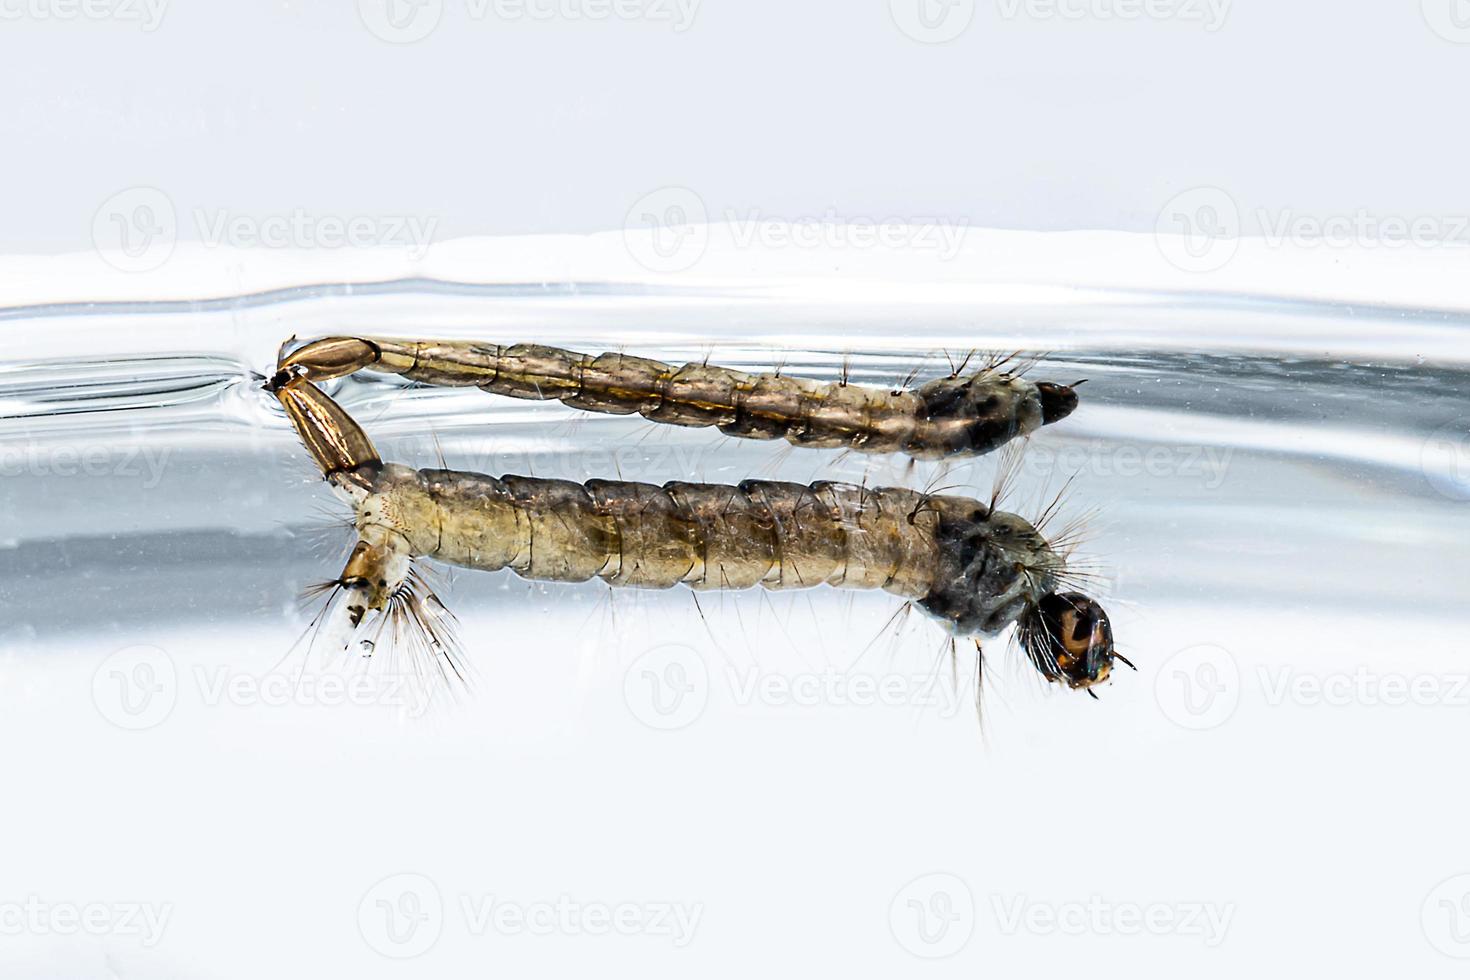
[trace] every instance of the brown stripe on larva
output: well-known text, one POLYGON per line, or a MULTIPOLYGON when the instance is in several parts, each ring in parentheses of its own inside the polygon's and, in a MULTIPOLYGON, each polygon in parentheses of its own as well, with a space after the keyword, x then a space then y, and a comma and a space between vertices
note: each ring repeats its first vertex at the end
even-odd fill
POLYGON ((330 338, 307 345, 281 360, 282 369, 300 369, 310 381, 340 376, 360 368, 395 374, 430 385, 479 387, 489 392, 524 399, 559 400, 571 407, 608 414, 639 414, 652 421, 688 427, 715 427, 731 437, 784 440, 801 447, 850 449, 867 453, 901 452, 920 459, 981 455, 1069 415, 1077 403, 1074 390, 1065 386, 1034 382, 994 367, 932 381, 913 389, 897 391, 843 382, 823 382, 771 373, 754 374, 703 363, 674 366, 657 360, 614 353, 593 356, 533 343, 504 346, 468 341, 418 341, 377 338, 330 338))

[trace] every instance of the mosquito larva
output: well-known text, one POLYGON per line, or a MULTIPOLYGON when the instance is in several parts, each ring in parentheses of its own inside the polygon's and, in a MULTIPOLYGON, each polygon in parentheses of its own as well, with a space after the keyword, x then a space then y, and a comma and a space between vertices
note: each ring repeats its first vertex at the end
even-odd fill
POLYGON ((1017 623, 1019 641, 1033 665, 1047 680, 1087 690, 1108 679, 1116 655, 1109 620, 1097 602, 1065 588, 1074 579, 1064 558, 1031 523, 972 498, 825 482, 808 485, 754 480, 733 486, 675 482, 663 486, 593 479, 586 484, 384 464, 361 426, 305 377, 287 371, 268 382, 330 484, 353 507, 359 539, 334 589, 329 628, 344 647, 367 626, 368 614, 415 629, 420 640, 455 667, 449 637, 439 627, 442 606, 415 575, 414 561, 430 558, 469 569, 511 570, 527 579, 563 582, 603 581, 615 587, 662 589, 683 585, 696 590, 831 587, 884 590, 911 601, 958 636, 991 636, 1017 623))
POLYGON ((1072 413, 1078 400, 1073 386, 1031 381, 995 362, 966 375, 962 365, 952 375, 910 389, 892 390, 840 381, 824 382, 771 373, 755 374, 699 363, 678 367, 655 360, 616 353, 593 356, 541 345, 502 346, 470 341, 416 341, 379 338, 333 337, 311 342, 282 358, 279 369, 310 381, 324 381, 364 370, 398 375, 430 385, 478 387, 486 391, 523 399, 558 400, 573 408, 616 415, 640 414, 649 420, 689 427, 716 427, 726 435, 754 439, 785 439, 793 445, 816 448, 842 448, 867 453, 903 453, 920 460, 983 455, 1072 413))

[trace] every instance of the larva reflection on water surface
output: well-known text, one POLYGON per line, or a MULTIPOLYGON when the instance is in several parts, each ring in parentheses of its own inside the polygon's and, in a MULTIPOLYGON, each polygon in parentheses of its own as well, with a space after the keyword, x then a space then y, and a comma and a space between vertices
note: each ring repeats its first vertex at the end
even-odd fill
POLYGON ((917 459, 963 458, 985 454, 1073 413, 1078 403, 1075 387, 1027 380, 1022 370, 1005 371, 1005 361, 994 361, 968 374, 962 365, 950 375, 911 389, 892 390, 840 381, 824 382, 772 373, 756 374, 700 363, 678 367, 656 360, 615 353, 592 356, 541 345, 502 346, 472 341, 420 341, 336 336, 309 343, 280 358, 278 385, 290 377, 322 382, 364 370, 397 375, 429 385, 480 388, 488 392, 524 399, 558 400, 573 408, 615 415, 639 414, 652 421, 691 427, 715 427, 728 436, 756 439, 780 439, 801 447, 846 449, 866 453, 902 453, 917 459))
POLYGON ((527 579, 563 582, 603 581, 614 587, 711 590, 835 588, 880 589, 904 598, 961 637, 990 637, 1012 625, 1030 662, 1047 680, 1093 694, 1118 661, 1108 617, 1096 601, 1071 588, 1081 577, 1031 523, 973 498, 827 482, 808 485, 752 480, 734 486, 676 482, 661 486, 598 479, 584 483, 411 467, 383 462, 362 427, 301 372, 281 371, 267 383, 331 486, 353 509, 358 541, 332 591, 325 631, 345 647, 373 623, 409 625, 457 672, 454 653, 434 611, 443 607, 417 576, 414 563, 425 558, 488 572, 508 569, 527 579))

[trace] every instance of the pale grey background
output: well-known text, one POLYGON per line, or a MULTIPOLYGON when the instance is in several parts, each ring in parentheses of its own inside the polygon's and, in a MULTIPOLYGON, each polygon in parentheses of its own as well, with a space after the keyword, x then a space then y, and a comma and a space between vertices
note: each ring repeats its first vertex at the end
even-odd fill
MULTIPOLYGON (((971 26, 949 44, 922 45, 899 31, 886 0, 704 0, 682 34, 668 22, 474 19, 469 0, 442 0, 438 28, 420 42, 394 46, 371 34, 354 2, 228 4, 172 0, 151 33, 135 21, 60 21, 15 13, 68 0, 5 0, 0 30, 1 251, 46 252, 89 248, 93 212, 118 189, 144 184, 164 189, 181 210, 180 240, 198 236, 187 215, 194 207, 263 215, 301 208, 341 215, 403 213, 437 218, 437 237, 617 229, 638 197, 667 184, 695 188, 716 218, 729 208, 791 219, 834 212, 839 219, 940 216, 1001 228, 1149 230, 1173 194, 1198 185, 1221 185, 1240 203, 1247 232, 1256 208, 1336 215, 1362 208, 1404 216, 1465 210, 1463 96, 1470 78, 1470 49, 1434 32, 1430 20, 1452 25, 1457 0, 1342 5, 1328 0, 1238 0, 1215 32, 1197 21, 1005 16, 1003 0, 975 2, 971 26)), ((369 20, 385 0, 362 0, 369 20)))

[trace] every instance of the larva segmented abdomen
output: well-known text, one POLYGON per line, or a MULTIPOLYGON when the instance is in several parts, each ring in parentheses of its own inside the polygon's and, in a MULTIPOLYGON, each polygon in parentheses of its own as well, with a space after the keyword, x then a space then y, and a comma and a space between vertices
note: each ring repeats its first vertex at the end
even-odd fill
MULTIPOLYGON (((896 391, 842 382, 823 382, 774 374, 754 374, 706 364, 670 365, 657 360, 614 353, 590 356, 558 348, 528 344, 502 346, 472 342, 409 341, 374 338, 328 338, 295 352, 282 363, 311 366, 314 354, 321 354, 323 365, 336 359, 432 385, 469 386, 516 398, 562 401, 571 407, 608 414, 639 414, 652 421, 691 427, 714 427, 731 436, 756 439, 782 438, 800 447, 851 449, 867 453, 901 452, 919 459, 982 455, 1071 413, 1077 402, 1070 387, 1034 382, 993 369, 933 381, 915 389, 896 391)), ((312 376, 338 376, 321 370, 312 376)))
POLYGON ((841 483, 798 484, 753 480, 734 486, 674 482, 664 486, 596 480, 585 484, 509 476, 499 479, 472 473, 385 465, 367 475, 367 496, 359 506, 359 526, 390 526, 408 541, 412 555, 483 570, 509 569, 530 579, 584 583, 597 577, 614 586, 667 589, 681 584, 697 590, 833 587, 883 590, 911 599, 961 633, 993 633, 1003 628, 1053 589, 1063 563, 1029 523, 968 498, 927 495, 901 488, 870 489, 841 483))

